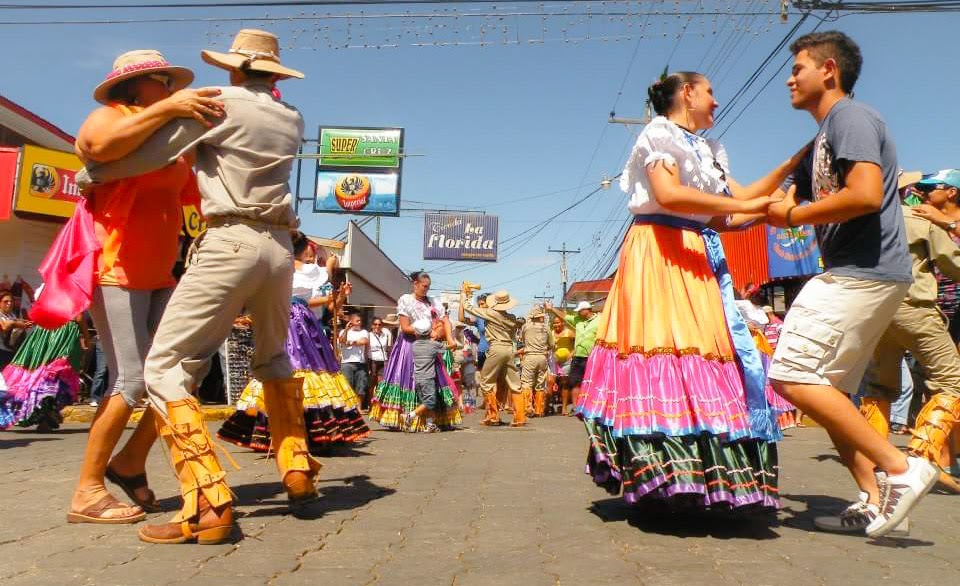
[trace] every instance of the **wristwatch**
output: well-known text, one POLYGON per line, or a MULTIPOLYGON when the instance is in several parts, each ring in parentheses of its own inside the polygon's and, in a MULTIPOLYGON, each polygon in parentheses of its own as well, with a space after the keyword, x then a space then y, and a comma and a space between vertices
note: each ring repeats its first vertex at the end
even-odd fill
POLYGON ((955 232, 957 228, 957 222, 953 221, 955 222, 951 222, 946 225, 946 229, 950 232, 955 232))

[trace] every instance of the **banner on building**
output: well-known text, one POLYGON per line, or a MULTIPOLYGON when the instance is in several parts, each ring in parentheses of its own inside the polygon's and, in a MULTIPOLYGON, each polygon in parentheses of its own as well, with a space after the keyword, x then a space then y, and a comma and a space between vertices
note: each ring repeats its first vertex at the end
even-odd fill
POLYGON ((342 213, 360 215, 398 216, 400 209, 400 192, 402 173, 402 153, 404 132, 402 128, 321 127, 319 132, 318 161, 313 209, 315 213, 342 213))
POLYGON ((498 243, 498 217, 484 214, 466 214, 433 213, 425 215, 423 253, 424 260, 443 260, 489 262, 496 262, 498 243))
POLYGON ((822 261, 816 238, 814 228, 810 226, 801 226, 793 228, 780 228, 767 226, 767 238, 769 261, 769 277, 774 279, 788 277, 805 276, 820 273, 823 269, 822 261))
POLYGON ((75 180, 75 175, 82 165, 78 157, 71 153, 53 150, 26 144, 22 149, 13 208, 14 212, 66 218, 72 216, 75 203, 82 198, 75 180))

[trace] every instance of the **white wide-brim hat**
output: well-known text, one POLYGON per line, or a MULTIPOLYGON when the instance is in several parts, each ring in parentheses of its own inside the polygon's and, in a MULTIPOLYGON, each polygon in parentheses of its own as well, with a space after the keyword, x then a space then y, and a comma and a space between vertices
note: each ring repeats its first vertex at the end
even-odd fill
POLYGON ((592 305, 590 302, 586 301, 580 301, 574 310, 577 312, 584 310, 592 310, 592 305))

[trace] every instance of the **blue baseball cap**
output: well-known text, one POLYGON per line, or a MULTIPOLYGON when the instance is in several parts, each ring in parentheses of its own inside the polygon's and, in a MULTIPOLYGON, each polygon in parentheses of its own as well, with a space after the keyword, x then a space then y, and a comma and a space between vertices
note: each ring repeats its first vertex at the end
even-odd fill
POLYGON ((945 185, 956 188, 960 191, 960 170, 954 169, 947 169, 938 171, 932 175, 925 177, 916 183, 917 186, 928 186, 945 185))

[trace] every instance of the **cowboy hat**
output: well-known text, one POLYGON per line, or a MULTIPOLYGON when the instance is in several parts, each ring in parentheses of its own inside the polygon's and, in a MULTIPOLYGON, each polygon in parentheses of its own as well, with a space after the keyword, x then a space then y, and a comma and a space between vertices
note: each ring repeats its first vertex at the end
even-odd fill
POLYGON ((93 96, 96 101, 107 105, 110 101, 110 91, 120 83, 132 78, 144 75, 161 73, 169 76, 171 80, 171 91, 176 91, 186 87, 194 80, 194 74, 189 68, 171 65, 158 50, 143 49, 125 52, 115 59, 112 70, 100 84, 94 89, 93 96))
POLYGON ((528 318, 533 319, 541 318, 546 317, 543 308, 538 305, 531 308, 530 312, 528 314, 528 318))
POLYGON ((304 78, 304 74, 296 70, 281 65, 279 57, 280 51, 278 38, 270 32, 253 29, 242 29, 237 34, 228 53, 224 53, 208 50, 201 51, 201 57, 207 63, 223 69, 241 71, 246 70, 272 73, 284 77, 304 78))
POLYGON ((384 325, 393 326, 399 326, 399 320, 397 314, 389 314, 384 318, 380 320, 384 325))
POLYGON ((486 300, 487 305, 487 309, 505 311, 511 309, 516 306, 518 302, 505 290, 501 290, 489 295, 486 300))

